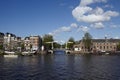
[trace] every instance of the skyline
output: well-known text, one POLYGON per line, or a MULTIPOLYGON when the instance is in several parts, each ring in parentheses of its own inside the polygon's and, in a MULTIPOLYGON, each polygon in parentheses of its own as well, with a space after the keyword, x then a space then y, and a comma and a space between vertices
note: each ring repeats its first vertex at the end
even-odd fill
POLYGON ((119 24, 120 18, 120 10, 119 6, 120 0, 117 1, 113 0, 51 0, 53 1, 47 0, 1 0, 0 3, 0 11, 1 9, 0 18, 0 32, 4 32, 3 33, 9 32, 17 35, 18 36, 25 37, 31 35, 39 35, 43 36, 45 34, 49 34, 53 35, 55 40, 60 41, 66 41, 71 37, 72 37, 76 40, 80 40, 83 36, 85 32, 89 32, 92 36, 94 38, 103 38, 106 36, 109 38, 120 38, 120 32, 119 34, 120 26, 120 22, 119 24))

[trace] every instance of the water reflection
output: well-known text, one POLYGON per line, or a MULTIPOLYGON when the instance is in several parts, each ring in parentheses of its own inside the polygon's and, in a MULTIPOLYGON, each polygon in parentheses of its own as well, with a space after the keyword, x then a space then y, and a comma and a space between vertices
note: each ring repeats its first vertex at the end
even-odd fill
POLYGON ((75 54, 71 55, 72 54, 67 55, 59 52, 59 54, 52 55, 48 54, 50 55, 32 56, 23 56, 16 58, 8 58, 0 57, 0 80, 21 80, 119 80, 120 78, 120 63, 119 65, 120 60, 120 56, 93 56, 95 55, 90 56, 74 55, 75 54))

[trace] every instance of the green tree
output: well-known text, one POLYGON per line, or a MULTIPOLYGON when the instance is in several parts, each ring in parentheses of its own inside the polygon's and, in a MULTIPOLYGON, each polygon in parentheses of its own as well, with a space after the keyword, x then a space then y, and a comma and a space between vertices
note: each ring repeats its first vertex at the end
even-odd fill
POLYGON ((0 45, 0 50, 4 49, 3 48, 3 45, 0 45))
POLYGON ((120 51, 120 41, 117 46, 117 50, 120 51))
POLYGON ((86 33, 85 34, 83 38, 83 43, 85 47, 85 50, 86 48, 89 52, 91 49, 90 50, 92 43, 92 37, 88 32, 86 33))
POLYGON ((59 43, 55 42, 54 44, 54 48, 60 48, 61 46, 59 43))
POLYGON ((32 44, 30 44, 30 51, 32 48, 32 44))
POLYGON ((21 44, 21 49, 22 51, 26 49, 25 48, 24 43, 21 44))
POLYGON ((73 37, 70 37, 68 41, 67 47, 71 49, 72 49, 75 43, 75 41, 73 37), (69 44, 69 42, 70 42, 70 43, 69 44))
POLYGON ((52 47, 50 43, 46 43, 49 42, 53 42, 54 40, 52 35, 47 35, 47 34, 43 36, 43 44, 47 49, 51 49, 52 47))

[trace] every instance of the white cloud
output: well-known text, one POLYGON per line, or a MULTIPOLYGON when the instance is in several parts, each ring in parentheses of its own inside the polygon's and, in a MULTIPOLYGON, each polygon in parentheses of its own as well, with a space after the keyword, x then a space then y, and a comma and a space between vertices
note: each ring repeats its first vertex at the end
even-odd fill
POLYGON ((95 10, 92 11, 93 14, 97 15, 101 15, 105 12, 104 11, 102 8, 98 7, 96 7, 95 10))
POLYGON ((84 32, 88 32, 89 30, 90 29, 86 26, 81 25, 78 29, 77 32, 83 31, 84 32))
POLYGON ((113 38, 118 39, 120 38, 117 36, 113 38))
POLYGON ((81 0, 81 1, 80 5, 83 6, 85 6, 93 3, 100 2, 107 2, 107 0, 81 0))
POLYGON ((73 9, 75 7, 73 6, 69 6, 70 9, 73 9))
POLYGON ((104 14, 104 16, 111 17, 115 17, 119 15, 119 13, 115 11, 106 11, 104 14))
POLYGON ((76 23, 72 23, 70 26, 73 28, 78 28, 78 25, 76 23))
POLYGON ((113 8, 113 6, 112 5, 108 5, 108 4, 103 7, 108 8, 113 8))
POLYGON ((113 17, 115 17, 119 15, 119 13, 115 11, 107 10, 109 11, 104 11, 102 8, 98 7, 97 6, 94 10, 92 7, 90 7, 86 5, 91 4, 97 2, 104 2, 107 0, 81 0, 81 2, 79 6, 77 6, 74 10, 73 8, 72 14, 74 18, 78 21, 83 22, 92 23, 101 22, 108 21, 113 17))
POLYGON ((60 28, 60 33, 61 31, 64 32, 70 32, 71 31, 71 27, 66 27, 64 26, 60 28))
POLYGON ((53 36, 63 32, 71 32, 74 28, 78 28, 78 25, 76 23, 72 23, 71 25, 67 27, 65 26, 63 26, 49 33, 50 35, 54 35, 53 36))
POLYGON ((50 33, 47 34, 52 35, 54 34, 50 32, 50 33))
POLYGON ((104 27, 103 23, 99 22, 100 23, 94 23, 90 25, 92 27, 98 29, 103 29, 104 27))
POLYGON ((113 28, 120 28, 120 25, 111 24, 110 27, 113 28))
POLYGON ((115 25, 110 25, 111 28, 117 28, 119 26, 115 25))

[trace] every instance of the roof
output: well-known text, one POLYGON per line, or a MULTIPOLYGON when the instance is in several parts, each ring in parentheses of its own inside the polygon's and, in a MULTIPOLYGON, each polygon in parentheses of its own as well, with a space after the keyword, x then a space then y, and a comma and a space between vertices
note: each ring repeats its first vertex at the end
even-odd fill
POLYGON ((114 39, 110 38, 112 39, 92 39, 93 42, 107 42, 105 41, 110 42, 120 42, 120 39, 114 39))
MULTIPOLYGON (((110 38, 112 39, 92 39, 92 42, 107 42, 105 41, 110 42, 120 42, 120 39, 114 39, 110 38)), ((81 39, 80 42, 82 41, 81 39)))
POLYGON ((0 35, 4 36, 4 33, 0 32, 0 35))

